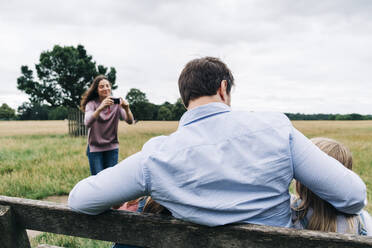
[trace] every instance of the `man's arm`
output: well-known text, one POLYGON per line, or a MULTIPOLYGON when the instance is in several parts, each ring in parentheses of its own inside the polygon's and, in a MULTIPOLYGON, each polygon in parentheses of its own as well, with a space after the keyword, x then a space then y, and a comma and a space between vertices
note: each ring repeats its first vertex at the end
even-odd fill
POLYGON ((68 201, 68 206, 75 211, 93 215, 101 213, 115 205, 118 205, 124 202, 135 199, 146 194, 145 180, 144 177, 141 162, 141 153, 139 152, 129 157, 113 167, 103 170, 95 176, 91 176, 77 183, 70 193, 68 201))
POLYGON ((357 174, 346 168, 336 160, 323 152, 317 147, 313 143, 297 130, 293 128, 291 143, 294 173, 294 178, 300 182, 321 198, 328 202, 341 212, 352 214, 358 213, 367 204, 366 195, 366 187, 364 183, 357 174))

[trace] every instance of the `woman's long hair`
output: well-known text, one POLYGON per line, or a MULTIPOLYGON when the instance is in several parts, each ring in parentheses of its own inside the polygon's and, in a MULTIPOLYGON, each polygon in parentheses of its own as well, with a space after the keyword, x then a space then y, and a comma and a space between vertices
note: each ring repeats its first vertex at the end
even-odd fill
POLYGON ((96 76, 92 82, 92 83, 87 91, 82 95, 82 99, 80 105, 80 107, 81 111, 85 112, 85 108, 88 102, 94 99, 98 98, 98 91, 97 89, 100 81, 106 79, 104 80, 108 80, 106 76, 102 75, 97 75, 99 76, 96 76))
MULTIPOLYGON (((317 196, 300 182, 296 181, 296 190, 301 200, 299 205, 296 209, 299 213, 299 219, 305 218, 309 208, 312 208, 313 212, 306 229, 333 232, 337 232, 337 215, 344 215, 348 223, 347 233, 354 233, 354 224, 356 220, 356 216, 342 213, 338 211, 331 205, 317 196)), ((334 140, 326 138, 314 138, 310 140, 324 152, 337 160, 347 168, 352 170, 352 156, 349 150, 342 144, 334 140)))
POLYGON ((171 216, 171 212, 166 208, 153 200, 152 197, 148 197, 148 198, 145 204, 143 211, 145 213, 151 213, 167 215, 171 216))

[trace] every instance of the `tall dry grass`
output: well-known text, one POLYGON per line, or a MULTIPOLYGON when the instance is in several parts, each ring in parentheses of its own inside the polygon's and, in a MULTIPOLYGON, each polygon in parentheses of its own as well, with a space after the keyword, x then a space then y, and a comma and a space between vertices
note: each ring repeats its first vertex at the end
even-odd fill
MULTIPOLYGON (((89 175, 89 165, 85 154, 86 146, 86 137, 71 137, 67 135, 67 121, 1 121, 0 126, 0 194, 33 198, 37 199, 52 195, 67 194, 76 182, 89 175)), ((294 126, 310 138, 320 136, 336 139, 348 146, 352 152, 354 160, 354 169, 366 183, 369 190, 368 195, 369 204, 367 209, 372 211, 372 165, 372 121, 293 121, 294 126)), ((166 135, 176 130, 179 122, 153 121, 141 121, 133 125, 128 125, 124 122, 119 123, 119 135, 120 145, 119 160, 123 159, 140 150, 145 142, 152 137, 160 135, 166 135)))
POLYGON ((0 137, 9 136, 32 135, 55 135, 60 134, 62 135, 68 133, 68 128, 67 121, 0 121, 0 137))

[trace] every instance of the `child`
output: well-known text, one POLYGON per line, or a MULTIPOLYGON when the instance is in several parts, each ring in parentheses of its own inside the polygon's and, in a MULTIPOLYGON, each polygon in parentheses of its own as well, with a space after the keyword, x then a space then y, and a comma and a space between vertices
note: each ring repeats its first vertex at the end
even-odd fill
MULTIPOLYGON (((299 197, 292 203, 292 218, 295 229, 306 229, 330 232, 346 233, 372 236, 372 222, 371 218, 367 212, 363 210, 359 215, 351 215, 342 213, 337 210, 327 202, 321 199, 303 185, 297 181, 296 184, 296 190, 299 197)), ((349 150, 342 144, 334 140, 326 138, 314 138, 310 140, 324 152, 337 160, 350 170, 352 170, 352 156, 349 150)))

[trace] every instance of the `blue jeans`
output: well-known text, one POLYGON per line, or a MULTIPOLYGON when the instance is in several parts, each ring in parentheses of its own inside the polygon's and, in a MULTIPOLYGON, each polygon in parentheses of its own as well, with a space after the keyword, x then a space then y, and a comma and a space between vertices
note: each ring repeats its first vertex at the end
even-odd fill
POLYGON ((118 163, 118 149, 100 152, 90 152, 89 146, 88 144, 87 150, 87 154, 89 162, 91 174, 94 175, 98 174, 101 171, 109 167, 112 167, 118 163))

